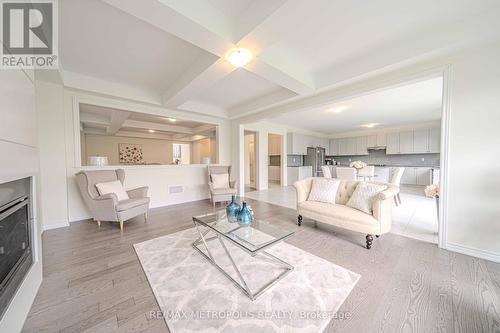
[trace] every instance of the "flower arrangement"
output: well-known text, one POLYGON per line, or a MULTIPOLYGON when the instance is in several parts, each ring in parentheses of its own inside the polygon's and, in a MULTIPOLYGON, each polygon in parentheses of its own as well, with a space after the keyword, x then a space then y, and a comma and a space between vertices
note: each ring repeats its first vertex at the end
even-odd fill
POLYGON ((424 191, 426 196, 432 198, 439 198, 440 190, 439 185, 432 184, 427 186, 424 191))
POLYGON ((364 162, 357 160, 359 161, 354 161, 349 164, 350 167, 352 168, 361 169, 367 166, 368 165, 364 162))

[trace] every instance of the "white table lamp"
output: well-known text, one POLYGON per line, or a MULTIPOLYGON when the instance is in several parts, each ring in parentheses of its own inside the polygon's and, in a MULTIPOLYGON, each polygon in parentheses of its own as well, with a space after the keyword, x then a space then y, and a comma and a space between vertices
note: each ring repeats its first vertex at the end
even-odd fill
POLYGON ((88 159, 88 165, 91 166, 104 166, 108 165, 108 158, 105 156, 89 156, 88 159))

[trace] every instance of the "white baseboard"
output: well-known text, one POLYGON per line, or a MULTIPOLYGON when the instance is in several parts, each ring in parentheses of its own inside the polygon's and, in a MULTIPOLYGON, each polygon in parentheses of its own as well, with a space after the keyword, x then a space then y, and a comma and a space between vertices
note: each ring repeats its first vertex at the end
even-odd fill
POLYGON ((487 260, 495 262, 500 263, 500 253, 484 250, 479 249, 459 244, 447 242, 446 247, 447 250, 467 255, 487 260))
POLYGON ((63 222, 62 223, 58 223, 46 225, 43 225, 43 232, 48 230, 60 228, 64 227, 68 227, 69 225, 69 223, 63 222))

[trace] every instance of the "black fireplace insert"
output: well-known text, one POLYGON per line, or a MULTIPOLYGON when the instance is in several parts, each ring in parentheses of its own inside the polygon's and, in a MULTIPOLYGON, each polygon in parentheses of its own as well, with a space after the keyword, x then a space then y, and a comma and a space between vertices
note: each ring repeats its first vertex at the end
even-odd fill
POLYGON ((30 192, 30 179, 26 178, 18 181, 0 184, 0 318, 2 317, 9 304, 33 263, 32 244, 30 192))

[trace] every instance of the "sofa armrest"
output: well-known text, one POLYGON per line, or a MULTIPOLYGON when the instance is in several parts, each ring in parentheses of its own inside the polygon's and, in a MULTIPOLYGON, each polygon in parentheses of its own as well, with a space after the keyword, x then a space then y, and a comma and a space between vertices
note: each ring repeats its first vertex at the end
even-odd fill
POLYGON ((309 193, 308 184, 307 180, 305 179, 306 180, 302 180, 294 182, 293 186, 295 187, 297 196, 297 204, 301 202, 302 202, 306 201, 309 193))
POLYGON ((126 191, 130 198, 143 198, 147 197, 148 187, 149 186, 144 186, 142 187, 141 187, 129 190, 126 191))
POLYGON ((391 199, 399 193, 399 188, 395 186, 390 186, 385 190, 377 194, 375 200, 384 200, 391 199))

